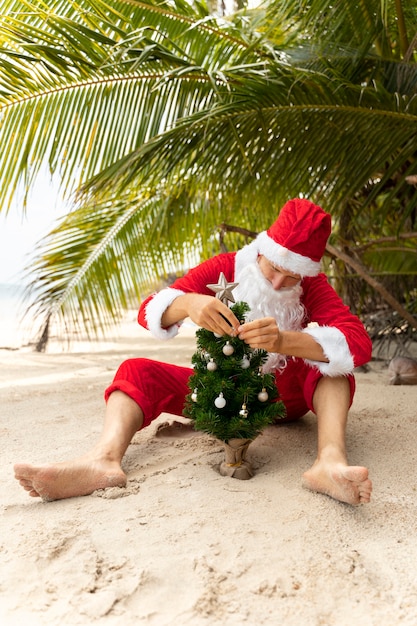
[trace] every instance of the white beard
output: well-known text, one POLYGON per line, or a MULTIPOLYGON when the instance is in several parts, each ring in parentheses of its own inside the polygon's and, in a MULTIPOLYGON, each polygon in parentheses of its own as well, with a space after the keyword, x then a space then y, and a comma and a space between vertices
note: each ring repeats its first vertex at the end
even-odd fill
MULTIPOLYGON (((256 262, 245 266, 235 278, 239 285, 232 291, 236 301, 244 301, 249 305, 250 309, 246 316, 246 321, 268 317, 273 317, 276 321, 280 330, 300 330, 305 316, 305 310, 301 300, 302 288, 300 284, 290 288, 274 289, 269 281, 265 278, 256 262)), ((284 369, 287 361, 287 356, 277 353, 269 353, 268 359, 263 368, 264 373, 284 369)))

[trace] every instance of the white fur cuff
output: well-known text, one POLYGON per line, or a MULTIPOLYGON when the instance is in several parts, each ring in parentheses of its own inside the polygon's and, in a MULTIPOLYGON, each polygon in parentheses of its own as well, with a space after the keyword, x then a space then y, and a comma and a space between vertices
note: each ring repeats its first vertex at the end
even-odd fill
POLYGON ((166 329, 162 327, 161 320, 164 313, 171 303, 178 297, 186 293, 178 289, 168 288, 163 289, 152 298, 146 307, 145 317, 148 328, 152 335, 159 339, 166 340, 175 337, 178 333, 181 323, 174 324, 166 329))
POLYGON ((326 357, 330 361, 327 363, 305 359, 306 363, 317 368, 324 375, 333 377, 350 374, 354 368, 354 361, 345 337, 343 333, 337 328, 328 326, 306 327, 302 332, 306 333, 313 337, 321 346, 326 357))

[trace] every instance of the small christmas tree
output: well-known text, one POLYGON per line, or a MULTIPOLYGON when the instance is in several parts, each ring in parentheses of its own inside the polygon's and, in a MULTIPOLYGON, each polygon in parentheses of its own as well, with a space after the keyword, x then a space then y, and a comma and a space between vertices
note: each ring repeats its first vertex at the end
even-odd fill
MULTIPOLYGON (((189 380, 190 392, 187 396, 184 413, 194 420, 194 427, 214 436, 224 442, 226 457, 220 468, 221 474, 243 479, 249 478, 254 474, 245 456, 249 445, 262 431, 266 426, 285 416, 285 408, 279 397, 274 375, 262 373, 262 368, 269 354, 263 350, 253 349, 238 337, 218 336, 205 329, 199 329, 196 334, 197 340, 197 349, 193 356, 194 373, 189 380)), ((239 302, 230 307, 236 317, 243 322, 249 309, 247 303, 239 302)), ((230 290, 226 297, 223 289, 223 297, 231 298, 230 290)))

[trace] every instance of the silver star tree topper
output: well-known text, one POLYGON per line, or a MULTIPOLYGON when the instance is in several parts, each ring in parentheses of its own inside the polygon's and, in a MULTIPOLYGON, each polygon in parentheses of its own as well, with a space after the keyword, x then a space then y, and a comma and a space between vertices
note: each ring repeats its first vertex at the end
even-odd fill
POLYGON ((223 272, 221 272, 217 284, 208 284, 207 287, 216 293, 216 298, 220 299, 223 302, 228 306, 228 302, 236 303, 232 292, 232 290, 239 284, 236 282, 232 283, 228 283, 225 276, 223 272))

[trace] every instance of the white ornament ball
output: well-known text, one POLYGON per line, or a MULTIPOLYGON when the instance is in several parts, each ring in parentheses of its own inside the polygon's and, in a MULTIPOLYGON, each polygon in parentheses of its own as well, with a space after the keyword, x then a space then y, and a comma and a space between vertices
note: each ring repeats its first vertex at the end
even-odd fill
POLYGON ((232 355, 234 353, 234 349, 232 345, 228 342, 223 346, 223 348, 222 350, 225 355, 228 356, 232 355))
POLYGON ((220 393, 218 397, 215 399, 214 403, 216 407, 220 409, 225 407, 224 406, 226 405, 226 401, 224 398, 223 393, 220 393))
POLYGON ((191 395, 191 399, 193 402, 197 402, 197 389, 196 387, 191 395))
POLYGON ((207 368, 208 370, 213 372, 216 371, 217 367, 217 365, 212 358, 211 358, 207 365, 207 368))
POLYGON ((264 387, 260 393, 259 391, 258 398, 260 402, 265 402, 268 400, 269 396, 265 388, 264 387))

